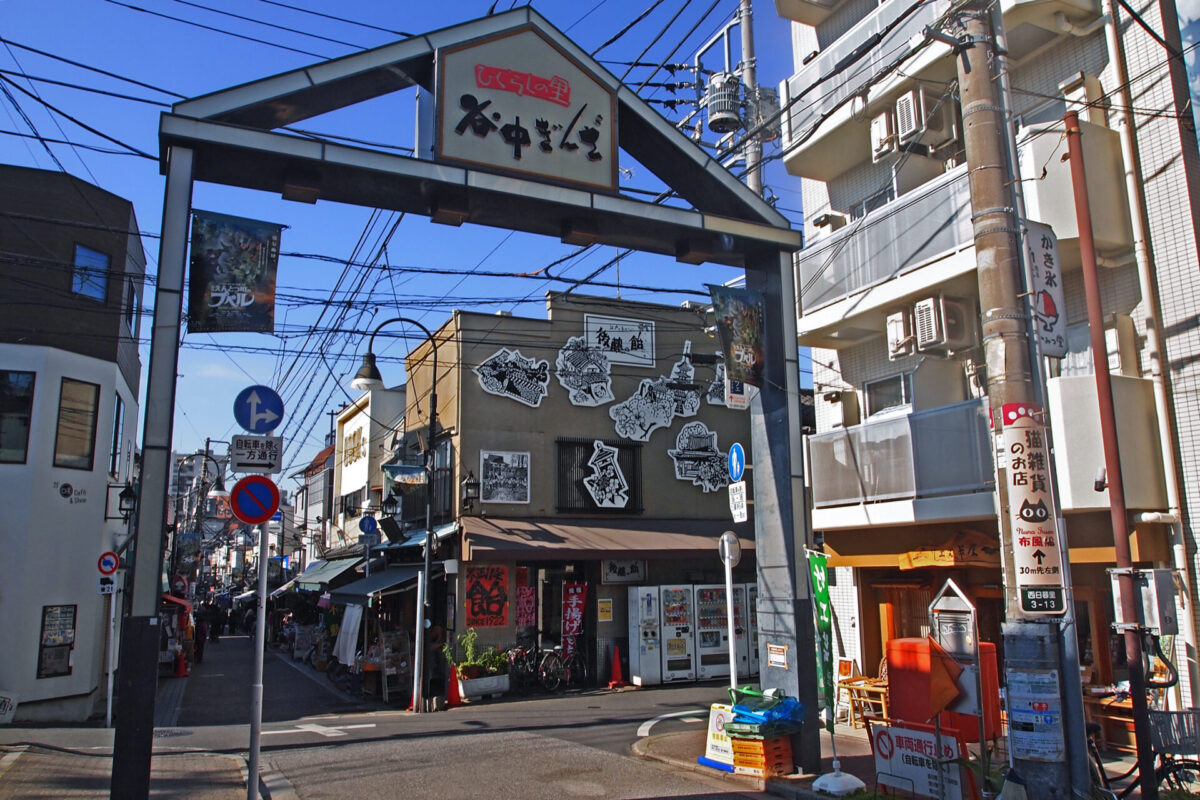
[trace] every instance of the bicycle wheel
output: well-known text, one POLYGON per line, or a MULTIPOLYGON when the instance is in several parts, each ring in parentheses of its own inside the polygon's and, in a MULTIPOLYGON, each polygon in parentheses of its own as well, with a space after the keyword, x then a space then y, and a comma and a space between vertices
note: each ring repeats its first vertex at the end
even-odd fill
POLYGON ((578 688, 584 686, 587 680, 587 672, 583 660, 576 651, 567 661, 564 665, 564 681, 567 687, 572 688, 578 688))
POLYGON ((1200 761, 1194 760, 1170 759, 1158 770, 1159 782, 1160 787, 1192 793, 1200 791, 1200 761))
POLYGON ((551 692, 556 691, 563 685, 564 670, 561 658, 555 652, 551 652, 546 655, 541 664, 540 673, 541 682, 544 689, 551 692))

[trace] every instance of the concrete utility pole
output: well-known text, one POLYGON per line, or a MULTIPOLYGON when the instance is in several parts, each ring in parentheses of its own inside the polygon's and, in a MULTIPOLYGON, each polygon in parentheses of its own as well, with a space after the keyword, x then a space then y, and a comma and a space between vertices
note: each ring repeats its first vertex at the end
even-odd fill
MULTIPOLYGON (((1005 668, 1009 690, 1010 748, 1013 764, 1026 781, 1030 797, 1063 798, 1073 796, 1064 727, 1074 733, 1082 725, 1066 724, 1061 692, 1073 683, 1064 679, 1065 670, 1078 671, 1077 665, 1064 665, 1056 615, 1066 612, 1065 585, 1042 587, 1029 578, 1028 551, 1023 542, 1021 564, 1014 550, 1014 517, 1009 482, 1018 473, 1017 448, 1036 440, 1040 458, 1046 456, 1049 431, 1035 387, 1032 367, 1028 307, 1024 304, 1020 252, 1020 229, 1010 188, 1013 177, 1007 160, 1005 118, 996 86, 994 39, 985 2, 971 2, 956 15, 957 32, 962 32, 956 51, 970 189, 990 418, 997 443, 1005 443, 1004 452, 997 452, 998 519, 1006 593, 1005 668), (1027 729, 1014 711, 1025 698, 1038 693, 1052 708, 1033 729, 1027 729), (1014 408, 1029 416, 1013 417, 1014 408)), ((1040 494, 1050 500, 1041 510, 1040 531, 1055 537, 1035 554, 1039 565, 1047 555, 1051 564, 1066 564, 1065 549, 1055 521, 1061 519, 1056 499, 1047 486, 1040 494)), ((1039 479, 1048 482, 1050 465, 1044 464, 1039 479)), ((1075 796, 1086 796, 1087 786, 1076 787, 1075 796)), ((1082 750, 1083 742, 1070 742, 1082 750)))
MULTIPOLYGON (((741 64, 741 78, 744 88, 744 95, 753 112, 750 116, 749 124, 751 129, 757 127, 759 102, 756 75, 756 62, 753 33, 753 19, 752 0, 740 0, 739 12, 742 59, 741 64)), ((762 178, 761 174, 762 142, 760 135, 756 134, 749 138, 745 145, 746 185, 758 195, 762 196, 762 178)))

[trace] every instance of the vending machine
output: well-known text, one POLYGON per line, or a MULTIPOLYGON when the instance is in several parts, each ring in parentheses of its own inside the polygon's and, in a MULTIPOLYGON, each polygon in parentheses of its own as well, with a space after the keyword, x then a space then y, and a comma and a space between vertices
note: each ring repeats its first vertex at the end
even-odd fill
POLYGON ((743 608, 746 615, 744 621, 744 628, 746 635, 748 653, 747 668, 749 677, 760 675, 760 664, 757 617, 757 583, 749 583, 745 585, 747 601, 743 608))
POLYGON ((715 585, 696 585, 695 590, 697 674, 699 680, 706 680, 730 676, 729 655, 729 644, 725 586, 715 585))
POLYGON ((695 657, 695 635, 693 605, 693 586, 661 586, 663 667, 662 678, 663 682, 696 680, 695 657))
POLYGON ((662 656, 660 590, 658 586, 637 586, 628 588, 628 620, 630 681, 637 686, 659 685, 662 681, 663 660, 662 656))

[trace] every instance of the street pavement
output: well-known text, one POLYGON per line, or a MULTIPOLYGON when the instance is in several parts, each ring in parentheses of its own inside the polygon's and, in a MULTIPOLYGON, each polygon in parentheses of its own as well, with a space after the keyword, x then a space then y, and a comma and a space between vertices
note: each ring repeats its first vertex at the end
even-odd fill
MULTIPOLYGON (((502 699, 478 702, 443 713, 418 715, 341 692, 323 676, 272 649, 266 653, 259 797, 281 799, 347 796, 347 759, 371 765, 370 776, 354 774, 355 780, 373 780, 393 797, 397 779, 407 772, 411 778, 430 763, 445 762, 438 783, 419 792, 407 783, 404 797, 469 797, 468 789, 456 790, 455 778, 473 787, 496 778, 495 758, 508 762, 508 783, 486 787, 488 796, 752 797, 767 794, 816 798, 810 789, 814 776, 799 774, 761 780, 728 774, 698 764, 706 739, 706 716, 697 698, 722 694, 721 687, 692 686, 588 691, 578 695, 502 699), (660 705, 694 713, 655 723, 648 736, 635 736, 631 714, 645 713, 637 701, 654 692, 663 692, 660 705), (471 763, 460 770, 463 758, 446 759, 446 748, 459 748, 467 736, 471 763), (354 750, 311 744, 311 740, 356 746, 354 750), (553 758, 538 757, 548 752, 546 735, 555 737, 553 758), (595 727, 574 720, 582 713, 595 716, 595 727), (399 756, 396 746, 401 740, 407 749, 399 756), (515 771, 512 764, 532 765, 515 771)), ((206 646, 205 657, 186 678, 160 677, 156 701, 150 797, 225 800, 246 797, 253 647, 247 636, 228 636, 206 646)), ((72 727, 0 726, 0 798, 108 798, 113 732, 99 723, 72 727)), ((837 726, 841 769, 873 785, 873 764, 864 732, 837 726)), ((832 770, 829 736, 822 732, 823 772, 832 770)))

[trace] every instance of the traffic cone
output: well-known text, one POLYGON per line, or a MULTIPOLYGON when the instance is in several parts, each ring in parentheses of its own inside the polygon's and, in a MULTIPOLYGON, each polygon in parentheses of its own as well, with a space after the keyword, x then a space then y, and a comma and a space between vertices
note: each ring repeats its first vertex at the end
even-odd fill
POLYGON ((177 654, 174 677, 189 677, 185 657, 181 649, 177 654))
POLYGON ((451 673, 449 682, 446 707, 451 708, 462 705, 462 701, 459 692, 457 666, 451 665, 451 673))
POLYGON ((624 687, 629 685, 623 678, 619 646, 615 646, 614 649, 611 668, 611 679, 608 685, 609 689, 624 687))

